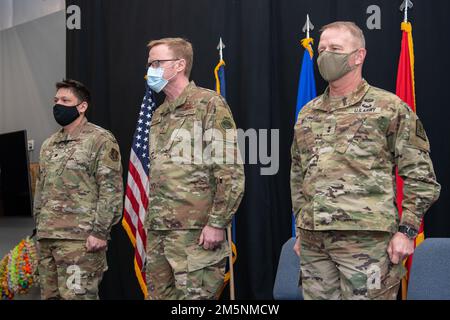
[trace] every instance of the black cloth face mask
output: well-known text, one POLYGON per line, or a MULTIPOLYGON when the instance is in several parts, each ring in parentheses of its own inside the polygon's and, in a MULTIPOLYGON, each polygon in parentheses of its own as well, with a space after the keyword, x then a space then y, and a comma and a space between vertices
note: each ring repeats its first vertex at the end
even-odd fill
POLYGON ((73 106, 66 106, 58 104, 54 105, 53 111, 54 117, 57 123, 63 127, 68 125, 75 121, 80 115, 80 114, 77 108, 81 103, 80 104, 73 106))

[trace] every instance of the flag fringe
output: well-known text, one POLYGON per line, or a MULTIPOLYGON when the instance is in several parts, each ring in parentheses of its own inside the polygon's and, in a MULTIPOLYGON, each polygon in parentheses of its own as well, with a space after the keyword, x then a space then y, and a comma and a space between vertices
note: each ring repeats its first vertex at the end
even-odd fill
POLYGON ((413 107, 414 113, 416 110, 416 101, 415 80, 415 76, 414 72, 415 60, 413 43, 412 30, 412 24, 409 22, 402 22, 401 25, 401 30, 407 33, 408 37, 408 42, 409 54, 411 71, 412 83, 412 87, 414 103, 414 109, 413 107))
POLYGON ((314 43, 314 39, 312 38, 305 38, 301 40, 301 44, 309 53, 312 60, 313 58, 313 53, 312 44, 314 43))
MULTIPOLYGON (((136 276, 137 279, 142 292, 144 295, 145 299, 147 299, 148 293, 146 283, 142 276, 142 272, 137 262, 136 257, 134 259, 134 268, 136 276)), ((134 234, 132 233, 131 228, 128 223, 125 219, 122 219, 122 225, 126 232, 135 250, 136 246, 136 239, 134 234)))
MULTIPOLYGON (((237 250, 235 244, 234 244, 231 239, 232 252, 233 256, 232 263, 234 264, 237 259, 237 250)), ((229 270, 225 275, 224 280, 225 285, 229 282, 231 275, 229 270)))
POLYGON ((139 283, 141 289, 145 299, 149 298, 148 297, 148 292, 146 284, 146 281, 143 279, 142 274, 142 273, 137 262, 136 257, 134 260, 135 273, 139 283))
POLYGON ((226 65, 224 60, 220 60, 217 66, 215 67, 214 72, 215 77, 216 81, 216 91, 220 96, 221 92, 221 86, 219 76, 218 74, 219 70, 221 67, 226 65))
POLYGON ((135 236, 131 230, 131 228, 128 224, 128 222, 124 219, 122 219, 122 225, 126 232, 129 238, 132 243, 134 248, 136 247, 136 240, 135 236))

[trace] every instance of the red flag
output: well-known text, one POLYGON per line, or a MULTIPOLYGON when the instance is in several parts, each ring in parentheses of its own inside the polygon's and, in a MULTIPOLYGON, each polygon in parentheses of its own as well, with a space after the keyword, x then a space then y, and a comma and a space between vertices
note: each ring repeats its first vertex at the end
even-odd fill
MULTIPOLYGON (((414 54, 412 32, 412 25, 408 22, 403 22, 401 26, 402 34, 402 38, 400 58, 397 77, 396 93, 401 99, 409 105, 414 112, 416 111, 415 89, 414 68, 414 54)), ((402 214, 403 186, 403 181, 397 173, 396 177, 397 185, 397 205, 400 217, 402 214)), ((413 256, 412 255, 406 260, 405 265, 408 272, 402 282, 402 298, 406 300, 407 285, 409 277, 409 274, 412 263, 413 256)), ((415 247, 419 245, 424 240, 423 221, 422 222, 419 230, 419 234, 415 241, 415 247)))
POLYGON ((401 28, 403 32, 402 37, 400 60, 399 62, 397 78, 396 94, 405 102, 411 107, 414 112, 416 110, 415 99, 414 67, 414 55, 412 33, 412 25, 408 22, 403 22, 401 28))

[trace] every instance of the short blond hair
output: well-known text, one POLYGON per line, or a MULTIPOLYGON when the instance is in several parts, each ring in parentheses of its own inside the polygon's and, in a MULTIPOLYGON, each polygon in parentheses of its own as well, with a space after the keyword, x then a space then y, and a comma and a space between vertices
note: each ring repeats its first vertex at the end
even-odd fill
POLYGON ((366 43, 363 31, 353 22, 345 21, 337 21, 326 25, 321 28, 320 33, 322 34, 325 30, 334 28, 335 29, 344 29, 350 32, 350 33, 355 39, 357 43, 361 48, 365 48, 366 44, 366 43))
POLYGON ((153 40, 148 43, 147 47, 150 51, 154 47, 160 45, 166 45, 174 54, 176 59, 184 59, 186 62, 185 75, 189 78, 192 70, 193 60, 193 47, 191 43, 187 40, 182 38, 165 38, 157 40, 153 40))

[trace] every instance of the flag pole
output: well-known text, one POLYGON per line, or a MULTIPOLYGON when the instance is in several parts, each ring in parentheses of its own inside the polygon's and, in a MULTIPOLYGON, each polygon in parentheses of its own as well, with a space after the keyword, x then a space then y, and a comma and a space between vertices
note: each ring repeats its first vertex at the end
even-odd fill
POLYGON ((404 22, 407 23, 408 21, 408 9, 411 9, 413 6, 413 4, 411 0, 404 0, 401 5, 400 8, 401 11, 404 11, 404 22))
POLYGON ((408 5, 405 5, 404 16, 404 22, 408 22, 408 5))
POLYGON ((224 43, 223 42, 221 36, 220 39, 219 44, 217 48, 219 51, 220 59, 222 62, 223 58, 223 50, 225 47, 224 43))
MULTIPOLYGON (((235 291, 234 274, 233 257, 232 230, 231 223, 230 223, 227 228, 227 234, 229 249, 229 253, 228 257, 229 261, 229 270, 230 278, 229 282, 230 294, 230 300, 235 300, 235 291)), ((220 60, 221 61, 223 61, 223 50, 225 47, 221 37, 217 48, 219 50, 220 60)), ((221 94, 220 92, 217 93, 221 94)))
POLYGON ((307 14, 306 20, 305 24, 302 29, 303 32, 306 33, 306 38, 309 39, 310 37, 310 32, 314 30, 314 25, 313 25, 309 16, 309 14, 307 14))
POLYGON ((307 23, 306 21, 307 27, 307 38, 310 38, 310 21, 309 14, 307 14, 307 23))
POLYGON ((309 14, 307 14, 306 21, 304 26, 302 29, 303 32, 306 33, 306 38, 305 38, 301 40, 301 44, 309 53, 311 57, 311 60, 313 57, 313 50, 311 45, 313 44, 313 40, 314 39, 310 38, 310 32, 314 30, 314 28, 315 28, 310 19, 309 14))

